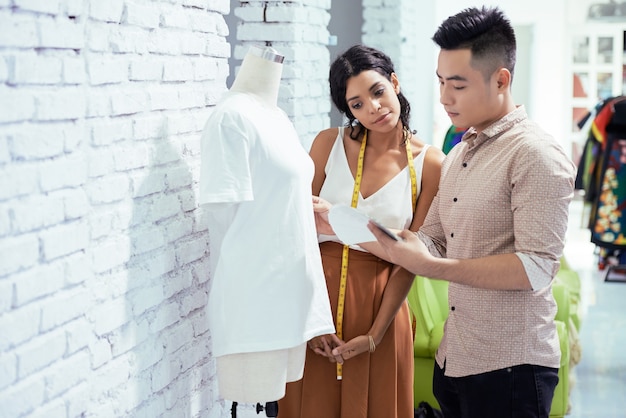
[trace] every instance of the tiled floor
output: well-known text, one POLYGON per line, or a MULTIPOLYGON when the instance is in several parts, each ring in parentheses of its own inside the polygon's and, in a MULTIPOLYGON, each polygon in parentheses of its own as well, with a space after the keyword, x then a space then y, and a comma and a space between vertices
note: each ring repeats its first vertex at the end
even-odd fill
MULTIPOLYGON (((580 363, 573 368, 575 380, 570 395, 571 409, 566 418, 626 418, 626 282, 604 282, 604 272, 597 269, 597 257, 594 253, 595 247, 589 240, 589 231, 584 226, 586 221, 582 201, 578 198, 571 204, 570 225, 567 236, 565 255, 571 267, 579 272, 582 284, 583 319, 579 336, 582 348, 582 357, 580 363)), ((237 418, 265 417, 265 413, 256 414, 252 405, 240 405, 237 418)))
POLYGON ((579 336, 582 347, 582 357, 580 363, 573 368, 575 382, 570 393, 571 409, 568 418, 626 418, 626 282, 604 282, 605 271, 599 271, 597 265, 597 257, 594 253, 595 247, 589 240, 589 230, 583 227, 587 218, 580 200, 572 202, 570 213, 570 224, 565 251, 565 256, 572 267, 579 272, 581 278, 584 315, 579 336))

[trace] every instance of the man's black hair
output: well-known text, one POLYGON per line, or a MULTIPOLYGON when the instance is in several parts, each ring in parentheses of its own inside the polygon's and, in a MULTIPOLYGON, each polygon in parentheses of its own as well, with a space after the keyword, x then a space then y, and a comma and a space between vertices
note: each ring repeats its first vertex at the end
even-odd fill
POLYGON ((457 14, 446 19, 438 28, 432 39, 442 49, 447 50, 470 49, 472 56, 472 66, 482 71, 487 80, 498 68, 505 67, 513 74, 516 60, 516 40, 513 28, 509 20, 498 7, 489 8, 484 6, 480 8, 467 8, 457 14))

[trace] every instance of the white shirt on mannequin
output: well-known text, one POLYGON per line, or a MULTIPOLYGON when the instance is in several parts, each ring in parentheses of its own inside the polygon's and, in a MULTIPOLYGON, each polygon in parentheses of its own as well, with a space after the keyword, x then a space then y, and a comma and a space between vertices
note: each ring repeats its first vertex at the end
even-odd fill
POLYGON ((207 309, 214 353, 217 359, 218 385, 221 397, 238 402, 274 401, 283 397, 286 383, 301 378, 304 365, 306 341, 315 336, 335 332, 326 290, 313 215, 311 191, 313 163, 298 139, 297 133, 285 113, 276 106, 282 68, 282 57, 270 48, 252 47, 246 56, 231 89, 214 109, 202 135, 202 158, 199 201, 208 211, 212 281, 207 309))

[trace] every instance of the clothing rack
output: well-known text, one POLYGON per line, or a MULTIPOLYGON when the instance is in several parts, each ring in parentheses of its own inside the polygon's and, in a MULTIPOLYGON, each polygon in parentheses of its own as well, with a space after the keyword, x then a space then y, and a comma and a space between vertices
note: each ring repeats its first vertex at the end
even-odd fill
POLYGON ((585 190, 585 202, 591 206, 588 226, 591 232, 591 240, 598 248, 598 268, 602 270, 606 269, 605 281, 613 281, 626 282, 626 96, 616 96, 600 102, 579 124, 581 128, 588 124, 589 118, 593 118, 579 165, 575 188, 585 190))

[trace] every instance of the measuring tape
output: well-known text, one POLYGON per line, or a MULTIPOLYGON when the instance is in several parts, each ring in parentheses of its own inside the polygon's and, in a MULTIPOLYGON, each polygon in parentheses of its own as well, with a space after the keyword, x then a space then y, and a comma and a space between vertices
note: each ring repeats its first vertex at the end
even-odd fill
MULTIPOLYGON (((345 296, 347 283, 348 265, 349 245, 343 245, 341 270, 339 292, 337 308, 336 333, 339 339, 343 339, 343 316, 345 304, 345 296)), ((364 156, 366 146, 368 130, 365 130, 358 157, 356 173, 351 203, 351 207, 356 208, 358 203, 358 199, 363 172, 364 156)), ((403 135, 406 146, 406 150, 411 181, 412 201, 413 212, 414 212, 417 199, 417 184, 412 151, 408 132, 405 128, 403 135)), ((342 364, 336 362, 337 374, 337 380, 342 380, 342 364)))

